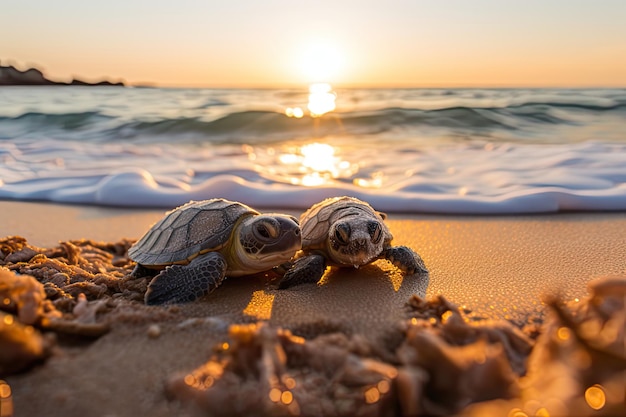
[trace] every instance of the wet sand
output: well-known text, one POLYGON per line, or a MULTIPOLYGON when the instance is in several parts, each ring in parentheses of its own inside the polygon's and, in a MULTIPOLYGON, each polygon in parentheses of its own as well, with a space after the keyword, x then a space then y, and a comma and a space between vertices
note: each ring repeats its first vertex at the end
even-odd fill
MULTIPOLYGON (((165 384, 176 372, 187 372, 206 362, 216 346, 228 339, 228 325, 232 323, 253 323, 259 320, 288 329, 304 337, 336 332, 352 336, 361 334, 373 345, 381 343, 406 315, 406 304, 412 295, 429 298, 441 295, 462 308, 467 317, 505 319, 521 325, 543 316, 545 293, 555 292, 564 300, 582 299, 587 293, 587 283, 596 277, 626 273, 626 214, 622 213, 576 214, 498 217, 412 215, 391 214, 388 221, 396 243, 410 246, 420 253, 430 270, 429 276, 402 277, 390 264, 381 261, 358 270, 330 271, 319 286, 308 285, 284 291, 274 290, 267 276, 231 279, 202 301, 173 308, 138 306, 118 315, 109 332, 96 339, 62 340, 45 363, 25 372, 4 377, 11 389, 16 416, 48 415, 53 416, 95 415, 136 416, 194 415, 185 404, 167 399, 165 384)), ((0 236, 21 235, 32 245, 48 248, 57 246, 62 241, 84 238, 108 242, 139 238, 162 214, 163 210, 132 210, 3 201, 0 205, 0 236)))

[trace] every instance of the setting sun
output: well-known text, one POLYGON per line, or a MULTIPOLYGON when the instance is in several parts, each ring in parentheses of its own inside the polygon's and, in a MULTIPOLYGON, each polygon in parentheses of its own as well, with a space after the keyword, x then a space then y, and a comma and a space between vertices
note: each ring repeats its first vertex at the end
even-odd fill
POLYGON ((316 41, 302 47, 298 59, 298 65, 299 69, 308 82, 323 82, 334 81, 339 75, 344 65, 344 57, 337 46, 329 41, 316 41))

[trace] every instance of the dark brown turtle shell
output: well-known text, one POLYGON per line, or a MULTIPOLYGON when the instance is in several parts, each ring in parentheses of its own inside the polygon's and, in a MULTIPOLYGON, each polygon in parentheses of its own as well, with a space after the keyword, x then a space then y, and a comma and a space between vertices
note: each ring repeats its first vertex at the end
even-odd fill
POLYGON ((128 254, 131 259, 139 264, 150 266, 156 266, 183 263, 202 253, 219 250, 229 241, 234 227, 242 216, 257 215, 257 211, 243 204, 222 199, 212 199, 201 201, 192 201, 169 212, 129 249, 128 254))

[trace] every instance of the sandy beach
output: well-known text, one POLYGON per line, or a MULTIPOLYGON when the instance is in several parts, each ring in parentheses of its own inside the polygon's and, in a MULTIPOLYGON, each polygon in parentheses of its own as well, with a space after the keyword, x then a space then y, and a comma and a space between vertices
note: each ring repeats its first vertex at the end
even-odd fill
MULTIPOLYGON (((547 291, 559 291, 566 300, 586 295, 586 283, 595 277, 626 272, 625 213, 573 213, 569 214, 515 216, 478 216, 412 215, 392 214, 388 221, 396 243, 411 246, 424 258, 430 271, 430 280, 426 296, 442 294, 459 304, 475 310, 478 314, 501 318, 516 318, 518 314, 540 311, 540 298, 547 291)), ((54 247, 59 241, 85 238, 107 242, 115 242, 124 238, 137 239, 154 223, 163 216, 164 209, 132 209, 1 201, 0 206, 3 215, 0 221, 0 236, 15 235, 24 236, 33 246, 54 247)), ((298 211, 274 209, 298 216, 298 211)))
MULTIPOLYGON (((571 213, 567 214, 494 217, 392 214, 387 221, 397 243, 409 246, 421 254, 431 272, 426 276, 403 276, 391 265, 383 261, 355 270, 329 271, 319 285, 306 285, 283 291, 275 290, 268 275, 230 279, 210 295, 194 303, 172 307, 147 307, 136 301, 129 301, 124 309, 98 315, 97 322, 110 320, 110 330, 98 338, 60 337, 48 358, 31 369, 3 377, 11 388, 15 416, 142 416, 194 415, 184 393, 176 388, 168 389, 177 374, 188 372, 207 362, 215 348, 231 338, 243 343, 228 325, 265 322, 269 325, 287 329, 307 340, 332 332, 365 339, 374 352, 387 344, 402 321, 407 319, 407 302, 415 295, 429 300, 441 295, 459 307, 468 320, 488 319, 509 321, 521 327, 541 322, 545 312, 546 295, 554 294, 563 300, 582 300, 588 293, 587 284, 595 278, 626 273, 626 213, 571 213)), ((0 236, 23 236, 30 245, 43 248, 55 248, 62 241, 81 239, 110 242, 139 238, 163 214, 163 210, 142 210, 1 201, 0 236)), ((412 415, 403 408, 402 415, 412 415)))

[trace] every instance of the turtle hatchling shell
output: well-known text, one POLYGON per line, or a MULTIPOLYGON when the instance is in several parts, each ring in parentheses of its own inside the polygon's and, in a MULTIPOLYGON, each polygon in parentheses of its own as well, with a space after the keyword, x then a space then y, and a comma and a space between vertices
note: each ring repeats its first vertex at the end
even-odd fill
POLYGON ((302 231, 302 248, 322 248, 327 238, 329 229, 331 224, 344 217, 356 214, 369 217, 380 221, 385 230, 386 234, 390 235, 378 213, 367 203, 355 198, 343 196, 326 199, 314 205, 303 214, 300 220, 302 231))
POLYGON ((128 251, 129 257, 137 263, 145 265, 166 265, 187 260, 198 254, 220 249, 230 240, 232 231, 240 216, 260 214, 257 211, 243 204, 222 199, 212 199, 201 201, 192 201, 169 212, 158 222, 137 242, 128 251))

